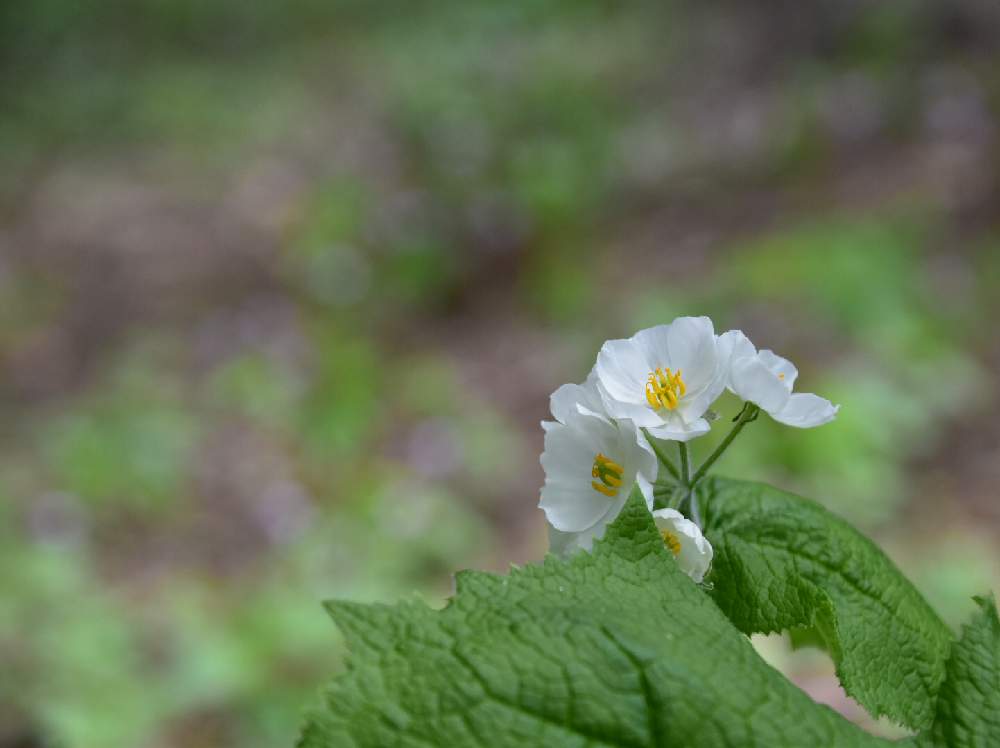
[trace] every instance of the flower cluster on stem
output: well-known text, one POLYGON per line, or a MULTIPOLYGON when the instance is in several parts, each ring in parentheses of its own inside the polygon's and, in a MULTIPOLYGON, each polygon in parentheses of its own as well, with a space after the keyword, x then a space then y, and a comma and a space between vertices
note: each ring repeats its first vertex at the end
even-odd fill
POLYGON ((800 428, 817 426, 833 420, 839 407, 816 395, 792 391, 798 372, 792 363, 768 350, 758 351, 742 331, 734 330, 717 336, 708 317, 681 317, 668 324, 641 330, 630 338, 605 342, 585 382, 560 386, 549 399, 553 420, 542 422, 546 444, 540 460, 546 475, 539 504, 550 526, 551 551, 563 554, 589 549, 621 509, 634 487, 639 488, 668 548, 686 573, 700 583, 711 566, 712 547, 703 534, 696 487, 744 428, 763 412, 780 423, 800 428), (729 433, 699 466, 692 470, 689 442, 711 431, 711 406, 726 389, 745 401, 729 433), (659 477, 676 485, 674 506, 655 507, 652 487, 659 477), (677 463, 664 450, 664 441, 677 442, 677 463))

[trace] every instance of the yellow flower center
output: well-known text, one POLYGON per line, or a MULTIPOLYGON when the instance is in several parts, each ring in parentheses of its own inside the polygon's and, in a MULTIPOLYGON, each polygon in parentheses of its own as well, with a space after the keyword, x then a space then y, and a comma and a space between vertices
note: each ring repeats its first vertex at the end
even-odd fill
POLYGON ((595 457, 592 469, 592 488, 608 497, 615 497, 618 493, 618 488, 622 485, 624 468, 603 454, 599 452, 595 457))
POLYGON ((645 390, 646 400, 653 409, 664 408, 671 411, 676 408, 680 398, 686 394, 686 387, 679 369, 674 374, 668 366, 665 370, 659 367, 649 374, 645 390))
POLYGON ((681 545, 679 540, 673 532, 667 529, 661 529, 660 533, 667 548, 672 552, 675 557, 679 555, 681 551, 681 545))

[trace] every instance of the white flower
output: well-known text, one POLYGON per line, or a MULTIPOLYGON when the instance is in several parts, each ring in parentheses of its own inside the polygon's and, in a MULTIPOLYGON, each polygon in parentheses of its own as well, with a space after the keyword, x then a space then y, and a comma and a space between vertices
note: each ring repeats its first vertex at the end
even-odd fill
POLYGON ((833 420, 839 409, 827 400, 811 393, 794 393, 793 389, 798 373, 796 368, 792 363, 768 350, 758 351, 742 332, 734 330, 720 336, 718 347, 724 362, 728 361, 728 388, 742 399, 758 406, 778 422, 798 428, 809 428, 825 424, 833 420))
POLYGON ((701 582, 710 567, 713 556, 712 546, 695 523, 687 519, 679 512, 673 509, 661 509, 653 512, 653 518, 666 546, 673 554, 682 570, 696 582, 701 582))
POLYGON ((679 317, 671 323, 639 331, 632 338, 607 341, 600 351, 595 369, 598 387, 608 414, 614 419, 629 418, 640 428, 648 428, 655 437, 680 441, 687 441, 708 432, 711 426, 702 416, 725 387, 725 370, 720 364, 712 321, 705 317, 679 317))
POLYGON ((539 504, 553 528, 561 533, 571 533, 577 537, 563 540, 562 545, 589 549, 594 538, 602 535, 608 523, 615 519, 627 500, 634 485, 638 484, 651 511, 653 494, 650 480, 655 478, 657 466, 656 458, 633 424, 626 420, 615 423, 598 416, 568 411, 565 423, 556 422, 542 423, 545 430, 545 448, 541 458, 545 479, 539 504))

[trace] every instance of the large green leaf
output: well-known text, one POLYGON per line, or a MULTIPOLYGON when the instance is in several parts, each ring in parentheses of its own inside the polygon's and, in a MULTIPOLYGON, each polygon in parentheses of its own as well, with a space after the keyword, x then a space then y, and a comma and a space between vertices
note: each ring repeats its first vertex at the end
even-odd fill
POLYGON ((935 712, 935 703, 953 638, 952 634, 895 565, 869 540, 816 503, 762 484, 713 478, 699 485, 706 533, 716 550, 710 580, 715 601, 740 630, 750 635, 804 627, 829 650, 844 690, 875 716, 885 715, 916 730, 929 727, 935 712))
POLYGON ((640 498, 635 494, 592 552, 514 570, 507 577, 467 572, 459 575, 457 593, 444 610, 436 611, 416 601, 390 606, 333 602, 327 607, 345 634, 351 653, 347 672, 334 680, 305 728, 300 745, 309 748, 340 746, 477 746, 525 748, 529 746, 772 746, 875 746, 884 744, 808 697, 760 659, 746 638, 726 619, 710 598, 676 567, 640 498))
POLYGON ((992 598, 976 598, 981 610, 964 630, 962 638, 954 645, 947 667, 947 676, 940 690, 936 714, 930 740, 920 744, 951 748, 994 748, 1000 745, 1000 623, 995 602, 992 598))

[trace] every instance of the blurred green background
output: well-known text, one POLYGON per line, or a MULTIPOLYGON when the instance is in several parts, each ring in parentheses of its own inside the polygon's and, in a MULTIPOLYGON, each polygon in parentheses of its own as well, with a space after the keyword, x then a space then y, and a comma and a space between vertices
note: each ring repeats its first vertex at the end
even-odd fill
MULTIPOLYGON (((835 424, 803 433, 758 420, 718 466, 721 473, 766 479, 817 498, 876 538, 953 625, 971 613, 970 595, 1000 586, 1000 334, 1000 5, 978 2, 681 3, 539 2, 260 2, 38 0, 0 5, 0 748, 173 748, 290 746, 304 707, 340 663, 341 643, 318 603, 331 596, 383 601, 414 593, 442 601, 459 566, 498 569, 540 558, 545 550, 538 457, 549 391, 585 376, 602 341, 683 314, 705 314, 798 362, 802 386, 843 404, 835 424)), ((769 641, 761 647, 812 694, 865 721, 834 685, 828 660, 769 641)))

